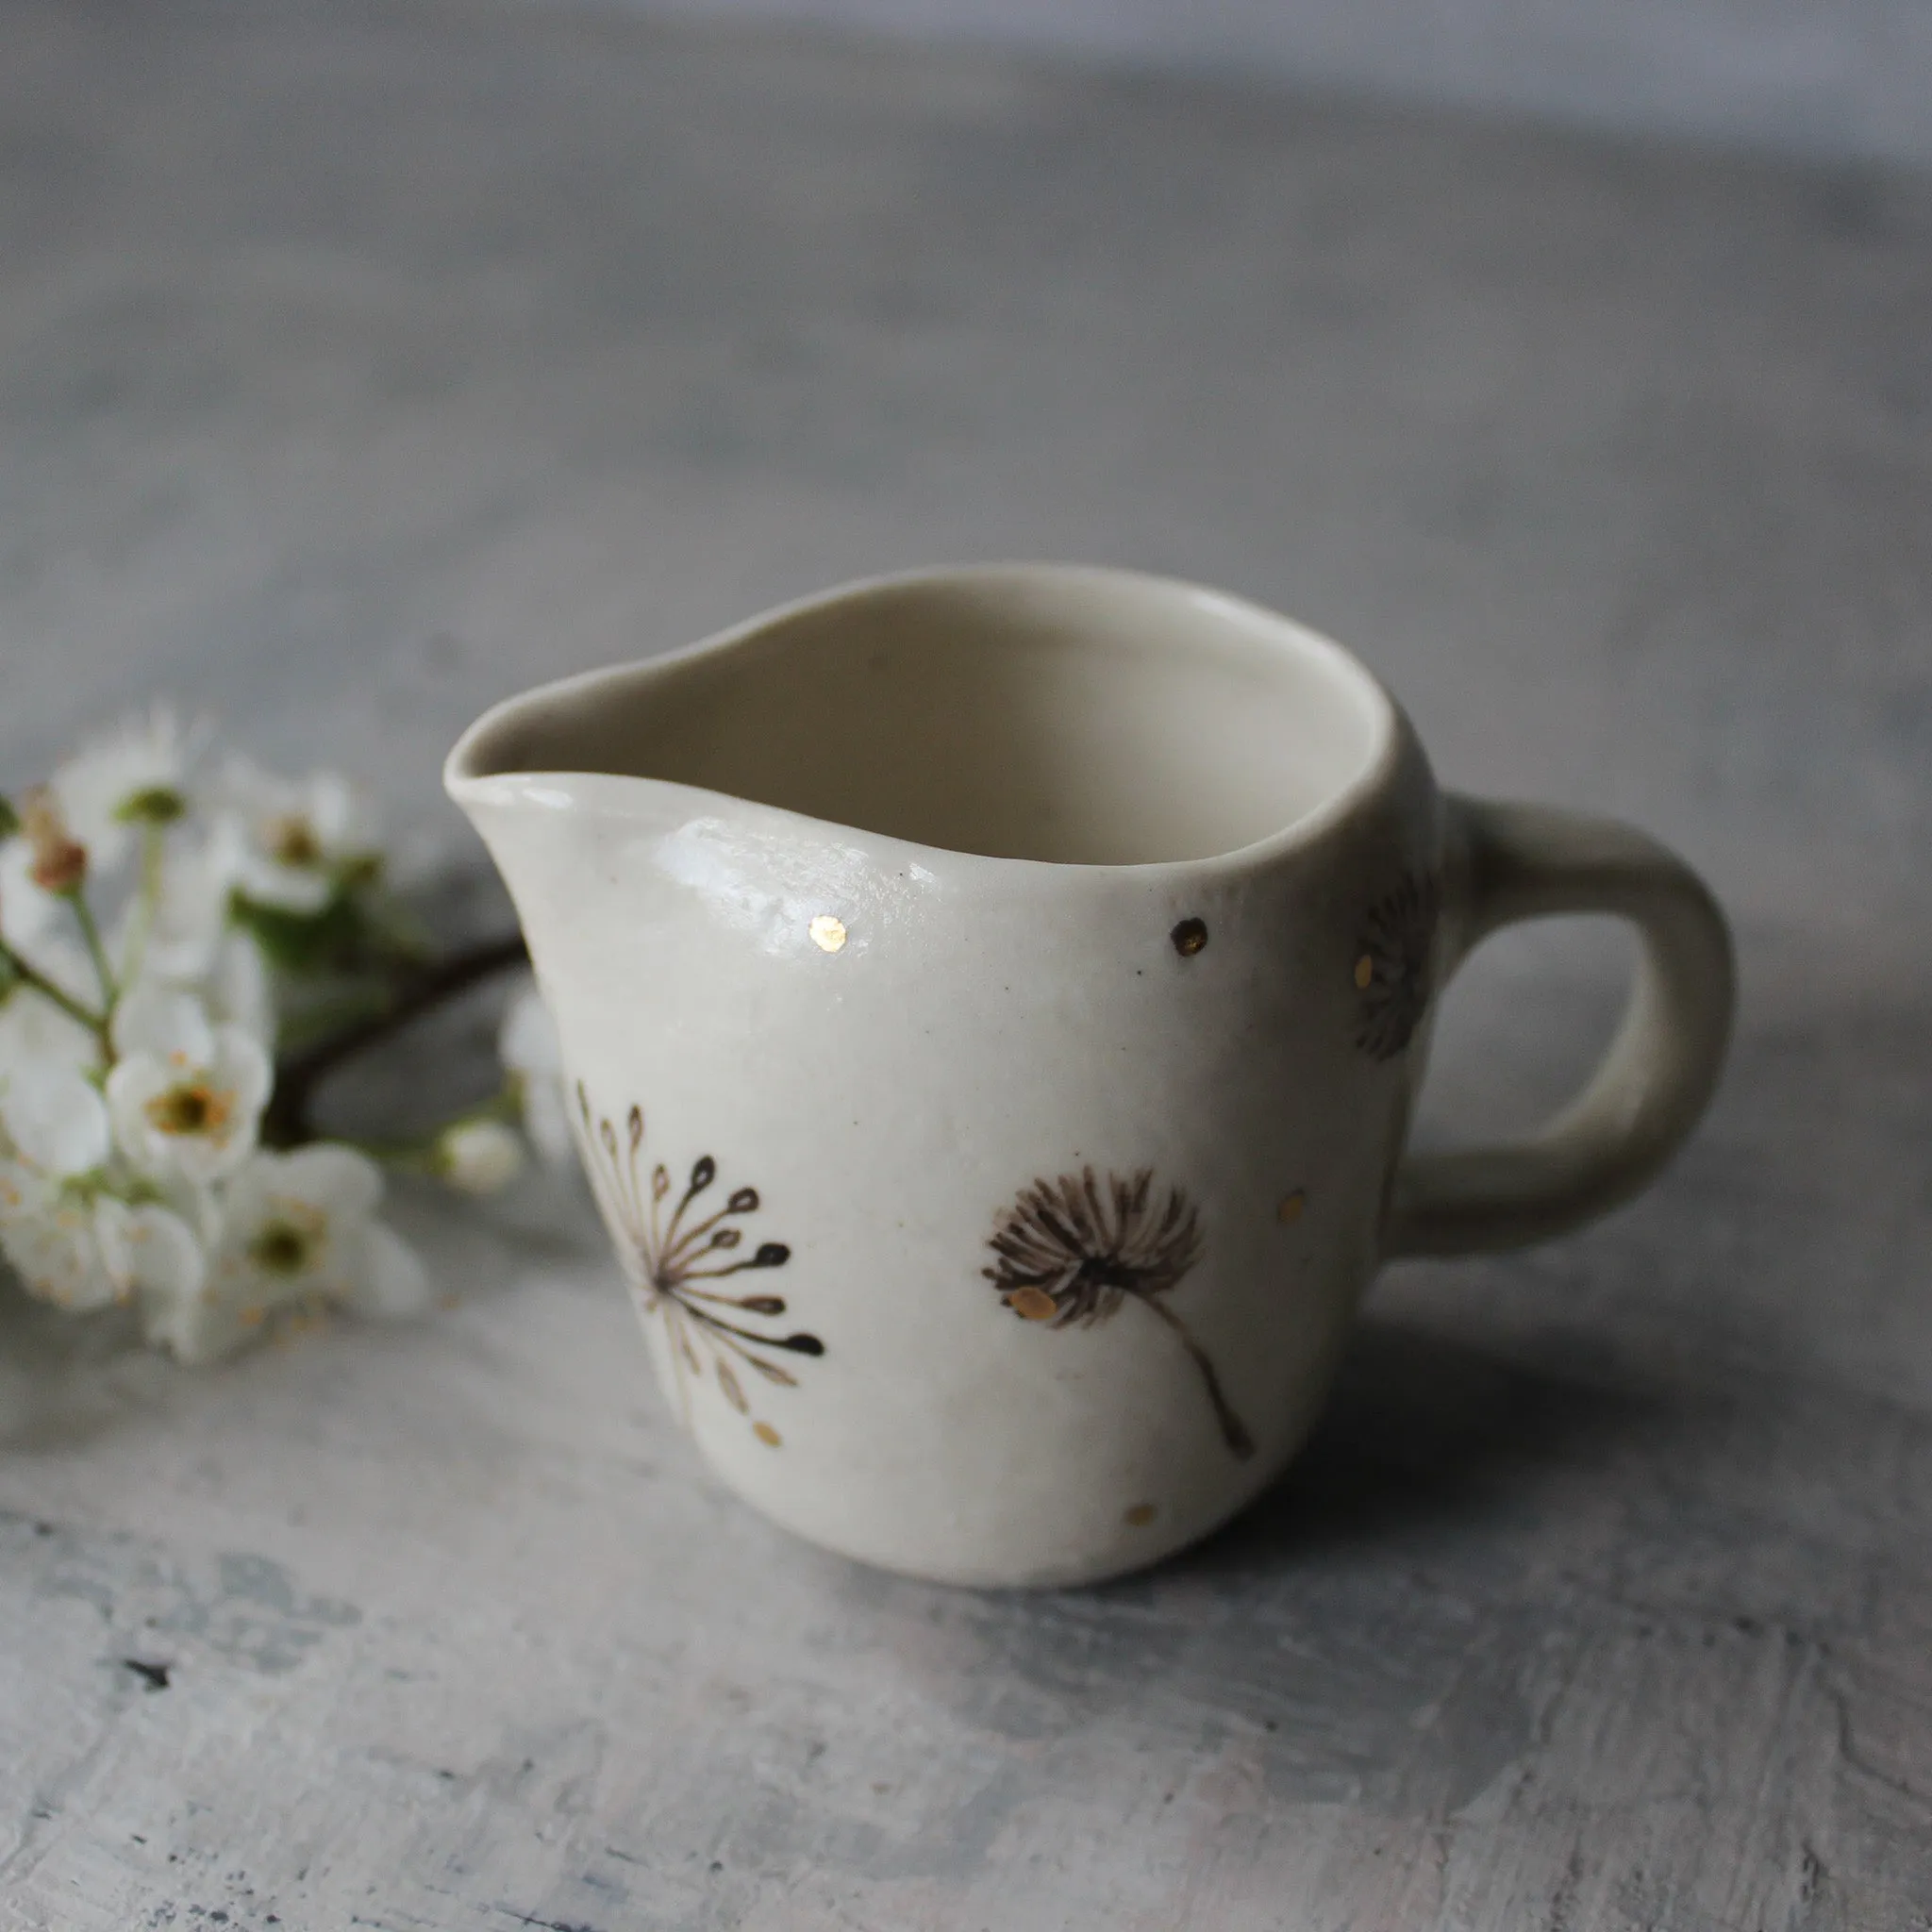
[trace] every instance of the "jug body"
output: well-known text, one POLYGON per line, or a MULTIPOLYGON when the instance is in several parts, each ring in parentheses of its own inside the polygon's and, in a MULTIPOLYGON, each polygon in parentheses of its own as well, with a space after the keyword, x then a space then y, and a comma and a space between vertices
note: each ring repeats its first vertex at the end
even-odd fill
MULTIPOLYGON (((1317 823, 1230 851, 1088 862, 935 845, 650 773, 654 739, 708 728, 711 708, 756 711, 774 635, 810 659, 816 627, 780 618, 696 653, 699 692, 678 690, 691 658, 572 681, 481 725, 452 763, 452 783, 508 881, 565 1053, 585 1161, 638 1307, 659 1388, 728 1485, 800 1535, 873 1563, 966 1583, 1088 1579, 1154 1558, 1235 1511, 1291 1457, 1322 1401, 1348 1315, 1374 1263, 1386 1181, 1400 1147, 1424 1021, 1439 835, 1434 787, 1401 718, 1370 684, 1293 636, 1285 678, 1325 686, 1357 756, 1351 795, 1316 801, 1317 823), (1372 941, 1413 975, 1397 1011, 1356 977, 1372 941), (605 769, 619 717, 635 771, 605 769)), ((1232 674, 1196 658, 1191 629, 1266 657, 1273 626, 1223 601, 1144 613, 1134 596, 1135 649, 1106 668, 1116 681, 1145 674, 1144 731, 1212 729, 1209 705, 1163 720, 1174 686, 1232 674)), ((897 678, 857 678, 843 701, 874 708, 842 753, 823 733, 814 756, 858 756, 904 733, 922 666, 916 643, 897 678)), ((1072 573, 1050 621, 1107 638, 1122 619, 1072 573)), ((1172 756, 1181 776, 1241 747, 1202 741, 1172 756)), ((1013 625, 1012 587, 989 581, 979 623, 1013 625)), ((1077 737, 1039 697, 1028 728, 1077 737)))
POLYGON ((1352 657, 1284 618, 1204 589, 1118 572, 1019 565, 886 578, 807 601, 671 658, 564 681, 497 708, 465 734, 445 773, 508 880, 563 1046, 582 1153, 668 1403, 727 1485, 798 1534, 870 1563, 983 1586, 1086 1581, 1148 1563, 1231 1516, 1287 1464, 1320 1410, 1355 1304, 1382 1255, 1503 1245, 1572 1227, 1642 1186, 1690 1127, 1715 1082, 1731 1009, 1728 941, 1710 896, 1676 859, 1628 829, 1554 811, 1444 799, 1403 714, 1352 657), (1590 1089, 1541 1136, 1511 1149, 1404 1158, 1439 987, 1481 933, 1512 918, 1588 908, 1630 918, 1643 941, 1629 1019, 1590 1089))

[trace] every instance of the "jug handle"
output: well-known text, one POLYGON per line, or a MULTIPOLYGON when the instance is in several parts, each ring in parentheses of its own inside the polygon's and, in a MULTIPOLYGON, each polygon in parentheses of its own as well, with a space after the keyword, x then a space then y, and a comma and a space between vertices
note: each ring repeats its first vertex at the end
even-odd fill
POLYGON ((1404 1155, 1394 1175, 1382 1241, 1384 1257, 1457 1255, 1524 1245, 1574 1229, 1637 1193, 1658 1173, 1694 1126, 1716 1088, 1735 1008, 1735 970, 1728 926, 1710 891, 1681 859, 1647 836, 1619 823, 1542 806, 1451 796, 1443 922, 1453 972, 1482 939, 1507 924, 1564 914, 1608 913, 1636 927, 1641 946, 1635 980, 1620 1027, 1591 1078, 1573 1101, 1528 1139, 1493 1147, 1404 1155))

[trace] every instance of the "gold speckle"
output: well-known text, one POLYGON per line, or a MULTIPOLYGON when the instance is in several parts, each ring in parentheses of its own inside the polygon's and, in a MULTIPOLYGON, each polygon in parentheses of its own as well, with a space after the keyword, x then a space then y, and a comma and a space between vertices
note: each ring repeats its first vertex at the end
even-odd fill
POLYGON ((1170 939, 1177 953, 1183 958, 1191 958, 1199 954, 1208 943, 1208 934, 1205 922, 1197 917, 1190 917, 1179 922, 1171 931, 1170 939))
POLYGON ((1028 1285, 1016 1289, 1005 1298, 1008 1306, 1024 1320, 1038 1322, 1051 1319, 1057 1311, 1057 1306, 1052 1296, 1041 1288, 1028 1285))
POLYGON ((1277 1207, 1276 1215, 1278 1221, 1283 1226, 1293 1225, 1301 1219, 1307 1205, 1306 1190, 1297 1189, 1282 1197, 1277 1207))
POLYGON ((1353 974, 1354 983, 1357 990, 1366 990, 1370 985, 1374 976, 1374 962, 1372 957, 1365 953, 1357 960, 1353 974))
POLYGON ((1158 1512, 1156 1504, 1144 1502, 1129 1507, 1124 1513, 1124 1521, 1128 1526, 1140 1527, 1147 1525, 1155 1520, 1158 1512))
POLYGON ((826 913, 821 913, 810 920, 808 929, 810 939, 820 949, 828 954, 835 954, 842 949, 847 941, 847 930, 843 923, 836 916, 826 913))
POLYGON ((767 1422, 761 1420, 753 1424, 753 1433, 761 1441, 774 1448, 780 1445, 782 1439, 778 1431, 767 1422))

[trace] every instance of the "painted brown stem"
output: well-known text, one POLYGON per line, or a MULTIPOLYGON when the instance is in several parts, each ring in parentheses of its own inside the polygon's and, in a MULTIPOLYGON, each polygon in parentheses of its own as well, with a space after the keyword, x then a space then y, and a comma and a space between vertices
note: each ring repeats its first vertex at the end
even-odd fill
POLYGON ((526 948, 521 935, 511 935, 456 953, 400 985, 385 1010, 286 1058, 277 1066, 274 1096, 263 1119, 262 1137, 267 1145, 287 1147, 298 1143, 311 1134, 310 1110, 317 1088, 341 1064, 393 1035, 431 1010, 494 975, 528 962, 526 948))
POLYGON ((1252 1437, 1226 1399, 1210 1358, 1177 1316, 1157 1298, 1140 1297, 1145 1306, 1174 1330, 1198 1369, 1228 1449, 1241 1460, 1252 1458, 1256 1447, 1252 1437))

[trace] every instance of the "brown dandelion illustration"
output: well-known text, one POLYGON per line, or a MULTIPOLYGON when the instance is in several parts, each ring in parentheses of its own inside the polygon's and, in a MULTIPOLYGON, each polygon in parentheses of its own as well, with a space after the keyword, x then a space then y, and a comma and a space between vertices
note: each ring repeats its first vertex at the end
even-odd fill
POLYGON ((1399 885, 1370 909, 1359 931, 1353 976, 1359 999, 1356 1043, 1378 1061, 1392 1058, 1407 1048, 1426 1008, 1431 990, 1430 959, 1438 910, 1438 890, 1433 878, 1407 873, 1399 885))
MULTIPOLYGON (((780 1387, 796 1387, 796 1377, 778 1357, 824 1355, 824 1343, 809 1332, 774 1333, 762 1326, 787 1314, 786 1299, 774 1294, 733 1292, 713 1285, 744 1273, 780 1268, 791 1257, 788 1245, 771 1241, 744 1254, 744 1233, 739 1222, 760 1208, 757 1189, 741 1186, 708 1212, 700 1201, 717 1179, 717 1163, 708 1154, 697 1158, 674 1207, 672 1175, 661 1162, 642 1173, 644 1120, 641 1107, 630 1107, 622 1134, 608 1117, 594 1117, 583 1083, 577 1083, 577 1101, 587 1169, 640 1311, 662 1318, 689 1422, 689 1378, 703 1380, 708 1374, 733 1410, 748 1415, 751 1406, 742 1376, 746 1373, 780 1387)), ((778 1432, 762 1421, 752 1424, 758 1440, 776 1446, 778 1432)))
POLYGON ((1179 1187, 1169 1187, 1163 1199, 1155 1195, 1153 1170, 1141 1169, 1126 1179, 1110 1173, 1103 1186, 1090 1165, 1080 1174, 1036 1180, 997 1214, 990 1244, 998 1260, 982 1272, 1017 1317, 1060 1328, 1108 1321, 1129 1298, 1141 1304, 1174 1332, 1198 1371, 1227 1447, 1242 1460, 1254 1455, 1254 1441, 1227 1401, 1209 1357, 1165 1299, 1199 1259, 1204 1246, 1197 1209, 1179 1187))

